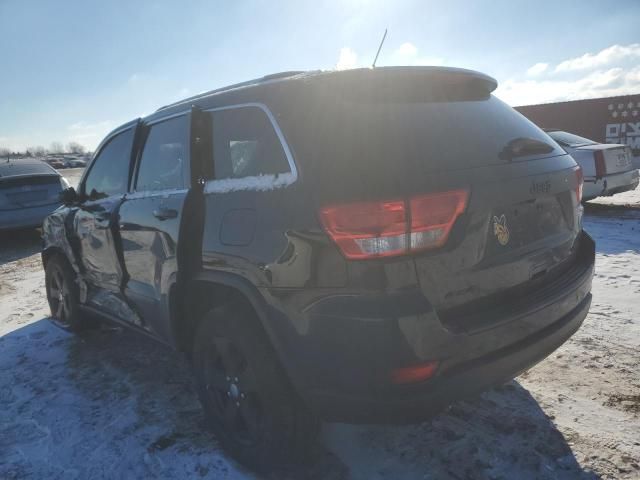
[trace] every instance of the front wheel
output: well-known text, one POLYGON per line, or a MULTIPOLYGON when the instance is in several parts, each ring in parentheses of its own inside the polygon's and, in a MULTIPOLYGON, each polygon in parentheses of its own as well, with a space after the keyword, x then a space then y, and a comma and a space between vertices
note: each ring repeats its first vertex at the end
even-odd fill
POLYGON ((79 289, 76 279, 76 274, 65 257, 57 253, 47 261, 45 269, 45 277, 46 293, 51 312, 51 320, 60 327, 66 330, 76 332, 82 330, 84 326, 79 309, 79 289))
POLYGON ((241 462, 263 471, 296 462, 310 454, 320 424, 302 403, 291 386, 276 358, 272 348, 254 315, 248 309, 241 306, 228 306, 214 309, 207 314, 198 327, 194 341, 193 360, 197 390, 209 424, 225 449, 241 462))

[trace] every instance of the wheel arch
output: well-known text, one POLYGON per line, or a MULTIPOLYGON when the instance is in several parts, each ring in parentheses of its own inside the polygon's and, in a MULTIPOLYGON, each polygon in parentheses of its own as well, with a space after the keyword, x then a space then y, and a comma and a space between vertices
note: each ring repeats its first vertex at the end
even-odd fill
MULTIPOLYGON (((171 322, 171 328, 176 348, 187 353, 190 352, 193 336, 199 322, 207 311, 212 308, 236 301, 242 302, 251 308, 269 341, 280 358, 278 339, 268 321, 268 304, 262 294, 249 281, 238 275, 225 272, 201 272, 194 276, 181 287, 172 289, 171 296, 172 311, 171 322)), ((279 358, 281 364, 283 359, 279 358)))

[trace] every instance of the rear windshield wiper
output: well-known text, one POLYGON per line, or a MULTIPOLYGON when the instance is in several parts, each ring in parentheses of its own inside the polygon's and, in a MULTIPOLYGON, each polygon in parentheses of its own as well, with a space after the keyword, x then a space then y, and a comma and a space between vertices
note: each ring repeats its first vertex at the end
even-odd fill
POLYGON ((531 155, 540 154, 546 154, 553 151, 554 147, 544 142, 531 138, 519 137, 510 141, 502 150, 498 156, 503 160, 511 160, 514 158, 531 155))

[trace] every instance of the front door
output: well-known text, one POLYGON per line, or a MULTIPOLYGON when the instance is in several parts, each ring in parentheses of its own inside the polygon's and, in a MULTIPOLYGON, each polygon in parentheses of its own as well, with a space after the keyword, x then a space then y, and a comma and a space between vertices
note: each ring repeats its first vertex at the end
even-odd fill
POLYGON ((83 268, 83 276, 90 287, 89 303, 99 307, 105 306, 109 313, 115 313, 107 306, 112 304, 112 296, 118 296, 125 274, 118 251, 117 212, 128 188, 133 142, 135 134, 135 124, 112 137, 101 148, 80 185, 80 192, 82 200, 74 219, 74 228, 80 248, 79 260, 83 268))

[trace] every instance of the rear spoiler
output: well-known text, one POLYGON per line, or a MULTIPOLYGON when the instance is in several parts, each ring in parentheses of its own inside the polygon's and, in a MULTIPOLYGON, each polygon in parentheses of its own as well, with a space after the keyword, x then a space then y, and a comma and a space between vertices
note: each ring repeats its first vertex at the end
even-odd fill
POLYGON ((407 82, 424 84, 465 85, 473 86, 488 93, 493 92, 497 87, 498 83, 496 79, 480 72, 460 68, 424 66, 424 67, 399 66, 393 67, 362 68, 340 71, 327 71, 301 78, 309 82, 333 79, 341 82, 367 85, 365 84, 373 82, 390 85, 397 83, 399 88, 407 82))

